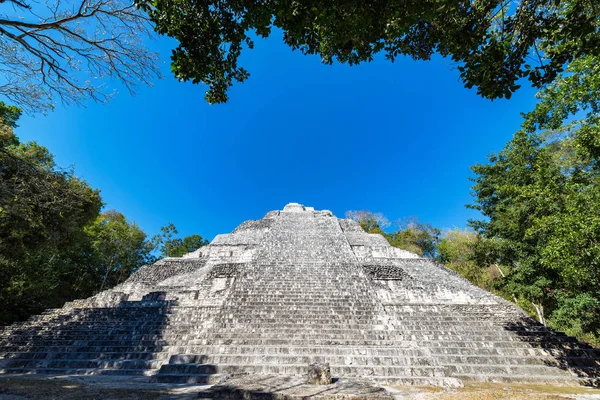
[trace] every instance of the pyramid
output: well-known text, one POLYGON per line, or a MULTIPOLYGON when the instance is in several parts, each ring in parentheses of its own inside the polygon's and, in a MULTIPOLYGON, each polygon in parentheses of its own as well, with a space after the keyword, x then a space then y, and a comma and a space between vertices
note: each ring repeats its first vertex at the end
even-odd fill
POLYGON ((332 213, 290 203, 281 211, 269 211, 263 219, 246 221, 229 234, 218 235, 210 244, 180 258, 166 258, 138 270, 125 283, 85 300, 78 300, 0 330, 0 373, 147 375, 152 382, 175 383, 215 383, 237 375, 302 376, 312 362, 329 363, 334 378, 365 380, 379 383, 458 386, 464 381, 535 382, 599 385, 600 381, 600 351, 559 332, 552 331, 528 318, 519 307, 475 286, 442 265, 390 246, 383 236, 367 233, 353 220, 336 218, 332 213))

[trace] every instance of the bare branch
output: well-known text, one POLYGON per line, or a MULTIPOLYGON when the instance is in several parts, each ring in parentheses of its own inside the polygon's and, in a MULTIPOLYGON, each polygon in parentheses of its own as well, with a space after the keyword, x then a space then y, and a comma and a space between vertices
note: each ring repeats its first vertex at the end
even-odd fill
POLYGON ((66 104, 81 104, 88 98, 103 102, 108 100, 114 92, 106 89, 106 80, 113 79, 132 93, 139 84, 150 84, 153 79, 160 76, 157 65, 157 55, 144 47, 143 40, 151 36, 152 30, 147 16, 127 0, 47 0, 43 3, 29 3, 24 0, 5 0, 18 6, 13 14, 0 13, 0 96, 22 107, 28 112, 44 112, 52 108, 57 99, 66 104))

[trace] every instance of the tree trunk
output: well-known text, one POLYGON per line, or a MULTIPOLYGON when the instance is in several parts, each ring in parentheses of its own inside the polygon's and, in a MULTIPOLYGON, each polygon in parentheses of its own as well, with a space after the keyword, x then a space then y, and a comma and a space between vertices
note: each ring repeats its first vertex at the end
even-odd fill
POLYGON ((533 302, 532 303, 538 316, 538 318, 539 322, 546 326, 546 322, 544 316, 544 312, 543 305, 541 304, 537 304, 533 302))
POLYGON ((505 278, 505 275, 501 269, 498 264, 494 264, 494 265, 497 269, 503 278, 505 278))
MULTIPOLYGON (((499 272, 504 279, 505 277, 505 275, 501 269, 498 264, 494 264, 494 265, 499 272)), ((512 296, 515 304, 519 303, 518 302, 516 295, 513 292, 512 296)))

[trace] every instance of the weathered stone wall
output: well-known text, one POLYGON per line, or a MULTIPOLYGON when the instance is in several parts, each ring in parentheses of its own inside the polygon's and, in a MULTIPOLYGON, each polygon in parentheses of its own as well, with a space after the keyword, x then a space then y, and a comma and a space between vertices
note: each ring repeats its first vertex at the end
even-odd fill
POLYGON ((373 280, 399 280, 410 279, 410 276, 401 268, 397 266, 383 264, 379 265, 373 264, 366 264, 368 265, 363 265, 363 269, 369 277, 373 280))
POLYGON ((166 258, 160 260, 153 264, 144 266, 135 272, 128 280, 128 282, 139 283, 154 284, 165 280, 171 277, 192 272, 203 267, 206 263, 206 259, 193 259, 171 258, 166 258))

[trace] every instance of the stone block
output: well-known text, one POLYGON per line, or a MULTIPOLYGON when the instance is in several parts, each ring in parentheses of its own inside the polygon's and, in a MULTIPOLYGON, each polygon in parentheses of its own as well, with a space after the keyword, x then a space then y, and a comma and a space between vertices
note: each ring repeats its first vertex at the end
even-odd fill
POLYGON ((332 379, 330 367, 329 363, 313 363, 308 366, 307 384, 318 385, 328 385, 332 383, 332 379))

